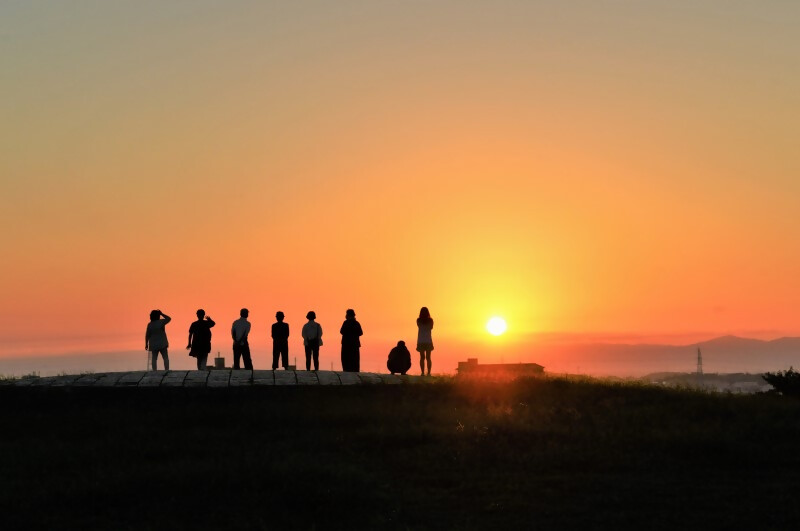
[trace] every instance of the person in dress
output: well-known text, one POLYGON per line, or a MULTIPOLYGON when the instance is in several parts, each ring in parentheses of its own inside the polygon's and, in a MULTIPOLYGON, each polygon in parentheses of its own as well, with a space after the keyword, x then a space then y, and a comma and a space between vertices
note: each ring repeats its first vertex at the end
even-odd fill
POLYGON ((206 370, 207 366, 207 359, 211 349, 211 341, 212 333, 210 329, 215 326, 215 322, 208 316, 206 316, 204 309, 199 309, 196 313, 198 320, 191 324, 189 330, 188 343, 186 348, 190 350, 189 355, 196 358, 198 370, 206 370))
POLYGON ((360 323, 355 318, 355 313, 353 309, 346 310, 346 318, 340 329, 340 333, 342 337, 341 357, 342 369, 346 372, 359 372, 360 368, 360 337, 363 333, 360 323))
POLYGON ((431 353, 434 348, 432 340, 432 330, 434 323, 429 311, 427 307, 422 307, 420 311, 419 317, 416 322, 418 329, 417 350, 420 354, 420 364, 421 374, 425 376, 425 367, 427 363, 427 375, 430 376, 431 372, 431 353))
POLYGON ((169 370, 168 343, 165 327, 171 320, 171 318, 159 310, 154 310, 150 312, 150 321, 147 325, 145 339, 145 349, 151 353, 152 370, 157 371, 157 358, 160 353, 162 356, 165 370, 169 370))
POLYGON ((315 321, 316 315, 314 311, 309 311, 306 317, 309 321, 303 326, 301 334, 303 338, 305 352, 306 366, 306 370, 310 370, 311 360, 313 359, 314 370, 319 371, 319 348, 322 344, 322 327, 315 321))

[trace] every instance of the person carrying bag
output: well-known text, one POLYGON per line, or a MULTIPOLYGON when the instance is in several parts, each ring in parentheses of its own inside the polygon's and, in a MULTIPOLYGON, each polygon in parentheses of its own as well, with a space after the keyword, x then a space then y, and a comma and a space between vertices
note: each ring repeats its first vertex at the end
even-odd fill
POLYGON ((306 316, 308 321, 303 327, 301 334, 303 338, 305 351, 306 363, 306 370, 310 370, 312 357, 315 371, 319 371, 319 347, 323 345, 322 336, 322 329, 320 325, 315 322, 316 316, 314 311, 309 311, 306 316))

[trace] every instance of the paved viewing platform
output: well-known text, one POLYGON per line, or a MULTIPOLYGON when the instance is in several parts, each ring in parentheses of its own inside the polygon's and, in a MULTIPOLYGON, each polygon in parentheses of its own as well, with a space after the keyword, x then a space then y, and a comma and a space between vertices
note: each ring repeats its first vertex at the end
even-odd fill
POLYGON ((0 386, 35 387, 200 387, 216 388, 258 386, 357 385, 410 384, 431 381, 429 377, 361 372, 274 370, 243 370, 223 369, 221 370, 199 371, 198 370, 113 372, 43 377, 25 377, 17 379, 0 380, 0 386))

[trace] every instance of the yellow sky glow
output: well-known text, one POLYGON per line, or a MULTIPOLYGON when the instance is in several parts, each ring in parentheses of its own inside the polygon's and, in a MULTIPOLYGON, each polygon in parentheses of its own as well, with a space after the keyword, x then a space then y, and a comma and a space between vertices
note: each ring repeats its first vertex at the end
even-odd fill
POLYGON ((0 110, 0 241, 6 258, 0 264, 0 356, 69 343, 111 350, 138 349, 149 309, 159 307, 177 317, 170 336, 179 344, 198 306, 225 324, 247 305, 266 345, 266 329, 279 308, 298 331, 306 311, 313 308, 334 338, 346 308, 355 307, 377 361, 400 338, 413 344, 418 308, 428 305, 434 317, 438 356, 459 341, 485 341, 486 316, 502 315, 514 324, 507 341, 527 341, 533 334, 568 332, 587 334, 631 333, 649 337, 736 332, 767 336, 798 334, 796 311, 800 298, 800 224, 795 222, 800 186, 794 131, 800 109, 799 6, 783 2, 742 4, 651 2, 636 4, 477 2, 291 4, 198 1, 189 5, 130 2, 68 6, 17 3, 0 7, 0 64, 6 74, 0 110))

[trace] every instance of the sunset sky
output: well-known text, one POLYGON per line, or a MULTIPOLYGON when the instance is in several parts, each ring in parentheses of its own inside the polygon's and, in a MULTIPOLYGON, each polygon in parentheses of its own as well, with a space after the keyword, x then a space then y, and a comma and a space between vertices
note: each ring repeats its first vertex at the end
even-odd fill
POLYGON ((363 357, 376 368, 397 340, 416 341, 415 317, 424 304, 434 316, 434 370, 449 371, 466 356, 496 359, 539 337, 685 342, 731 333, 763 338, 800 334, 800 31, 800 3, 791 1, 376 1, 296 2, 172 0, 37 2, 11 0, 0 4, 0 346, 0 356, 143 350, 148 311, 157 307, 170 315, 170 355, 184 362, 187 328, 201 306, 219 323, 213 348, 230 356, 229 328, 242 306, 250 308, 254 349, 265 353, 275 310, 285 311, 296 341, 307 310, 315 310, 325 331, 322 364, 339 366, 338 330, 347 308, 354 308, 365 332, 363 357), (506 335, 492 338, 483 325, 496 314, 509 321, 506 335))

